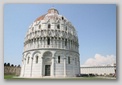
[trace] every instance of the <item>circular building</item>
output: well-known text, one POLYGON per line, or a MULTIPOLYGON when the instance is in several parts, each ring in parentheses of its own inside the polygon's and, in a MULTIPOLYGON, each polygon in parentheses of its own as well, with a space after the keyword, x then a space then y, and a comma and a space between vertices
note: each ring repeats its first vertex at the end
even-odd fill
POLYGON ((60 15, 57 9, 52 8, 50 9, 49 9, 47 13, 39 17, 30 25, 25 37, 24 44, 24 49, 22 61, 22 65, 20 77, 44 77, 46 76, 51 77, 74 77, 78 74, 80 74, 80 68, 79 49, 78 39, 76 31, 74 27, 71 23, 71 22, 67 20, 64 16, 60 15))

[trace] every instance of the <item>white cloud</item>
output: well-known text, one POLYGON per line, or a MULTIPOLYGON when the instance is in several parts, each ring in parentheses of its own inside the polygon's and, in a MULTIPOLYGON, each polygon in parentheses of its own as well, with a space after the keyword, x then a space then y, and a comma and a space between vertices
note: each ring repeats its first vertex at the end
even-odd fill
POLYGON ((113 55, 109 55, 103 56, 100 54, 94 54, 96 55, 92 58, 86 59, 88 60, 84 63, 83 67, 84 65, 87 66, 100 66, 107 65, 111 65, 115 63, 116 63, 116 59, 114 58, 117 58, 113 55))

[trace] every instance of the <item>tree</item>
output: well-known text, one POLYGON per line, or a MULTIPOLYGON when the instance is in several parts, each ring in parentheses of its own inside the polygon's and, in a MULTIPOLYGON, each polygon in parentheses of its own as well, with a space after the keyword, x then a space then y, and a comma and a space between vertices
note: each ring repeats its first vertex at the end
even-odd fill
POLYGON ((8 64, 4 63, 4 67, 5 66, 8 64))
POLYGON ((10 63, 8 63, 7 66, 10 66, 10 63))
POLYGON ((15 65, 11 64, 12 67, 15 65))
POLYGON ((20 65, 17 66, 20 67, 20 65))

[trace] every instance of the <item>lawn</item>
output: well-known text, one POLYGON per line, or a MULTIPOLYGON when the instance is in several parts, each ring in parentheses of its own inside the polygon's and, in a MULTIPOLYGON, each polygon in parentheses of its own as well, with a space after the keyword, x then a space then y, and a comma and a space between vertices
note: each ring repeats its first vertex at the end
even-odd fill
POLYGON ((19 79, 17 80, 22 79, 20 80, 24 79, 29 80, 27 79, 34 80, 104 80, 117 79, 114 77, 83 77, 69 78, 17 78, 17 76, 11 75, 4 75, 4 79, 8 79, 6 80, 13 79, 11 80, 15 79, 19 79))

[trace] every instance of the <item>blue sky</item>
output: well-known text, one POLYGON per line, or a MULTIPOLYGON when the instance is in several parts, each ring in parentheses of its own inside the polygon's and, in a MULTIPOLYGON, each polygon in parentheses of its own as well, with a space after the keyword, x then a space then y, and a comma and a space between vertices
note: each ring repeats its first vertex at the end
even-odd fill
POLYGON ((14 64, 16 65, 21 64, 22 57, 23 47, 24 38, 30 24, 38 17, 48 12, 46 11, 51 8, 53 6, 58 10, 60 14, 64 16, 73 24, 76 29, 78 34, 79 42, 80 63, 83 64, 90 58, 94 58, 95 54, 99 54, 102 56, 107 57, 107 55, 114 55, 115 60, 116 58, 116 5, 114 4, 5 4, 4 7, 4 62, 14 64))

